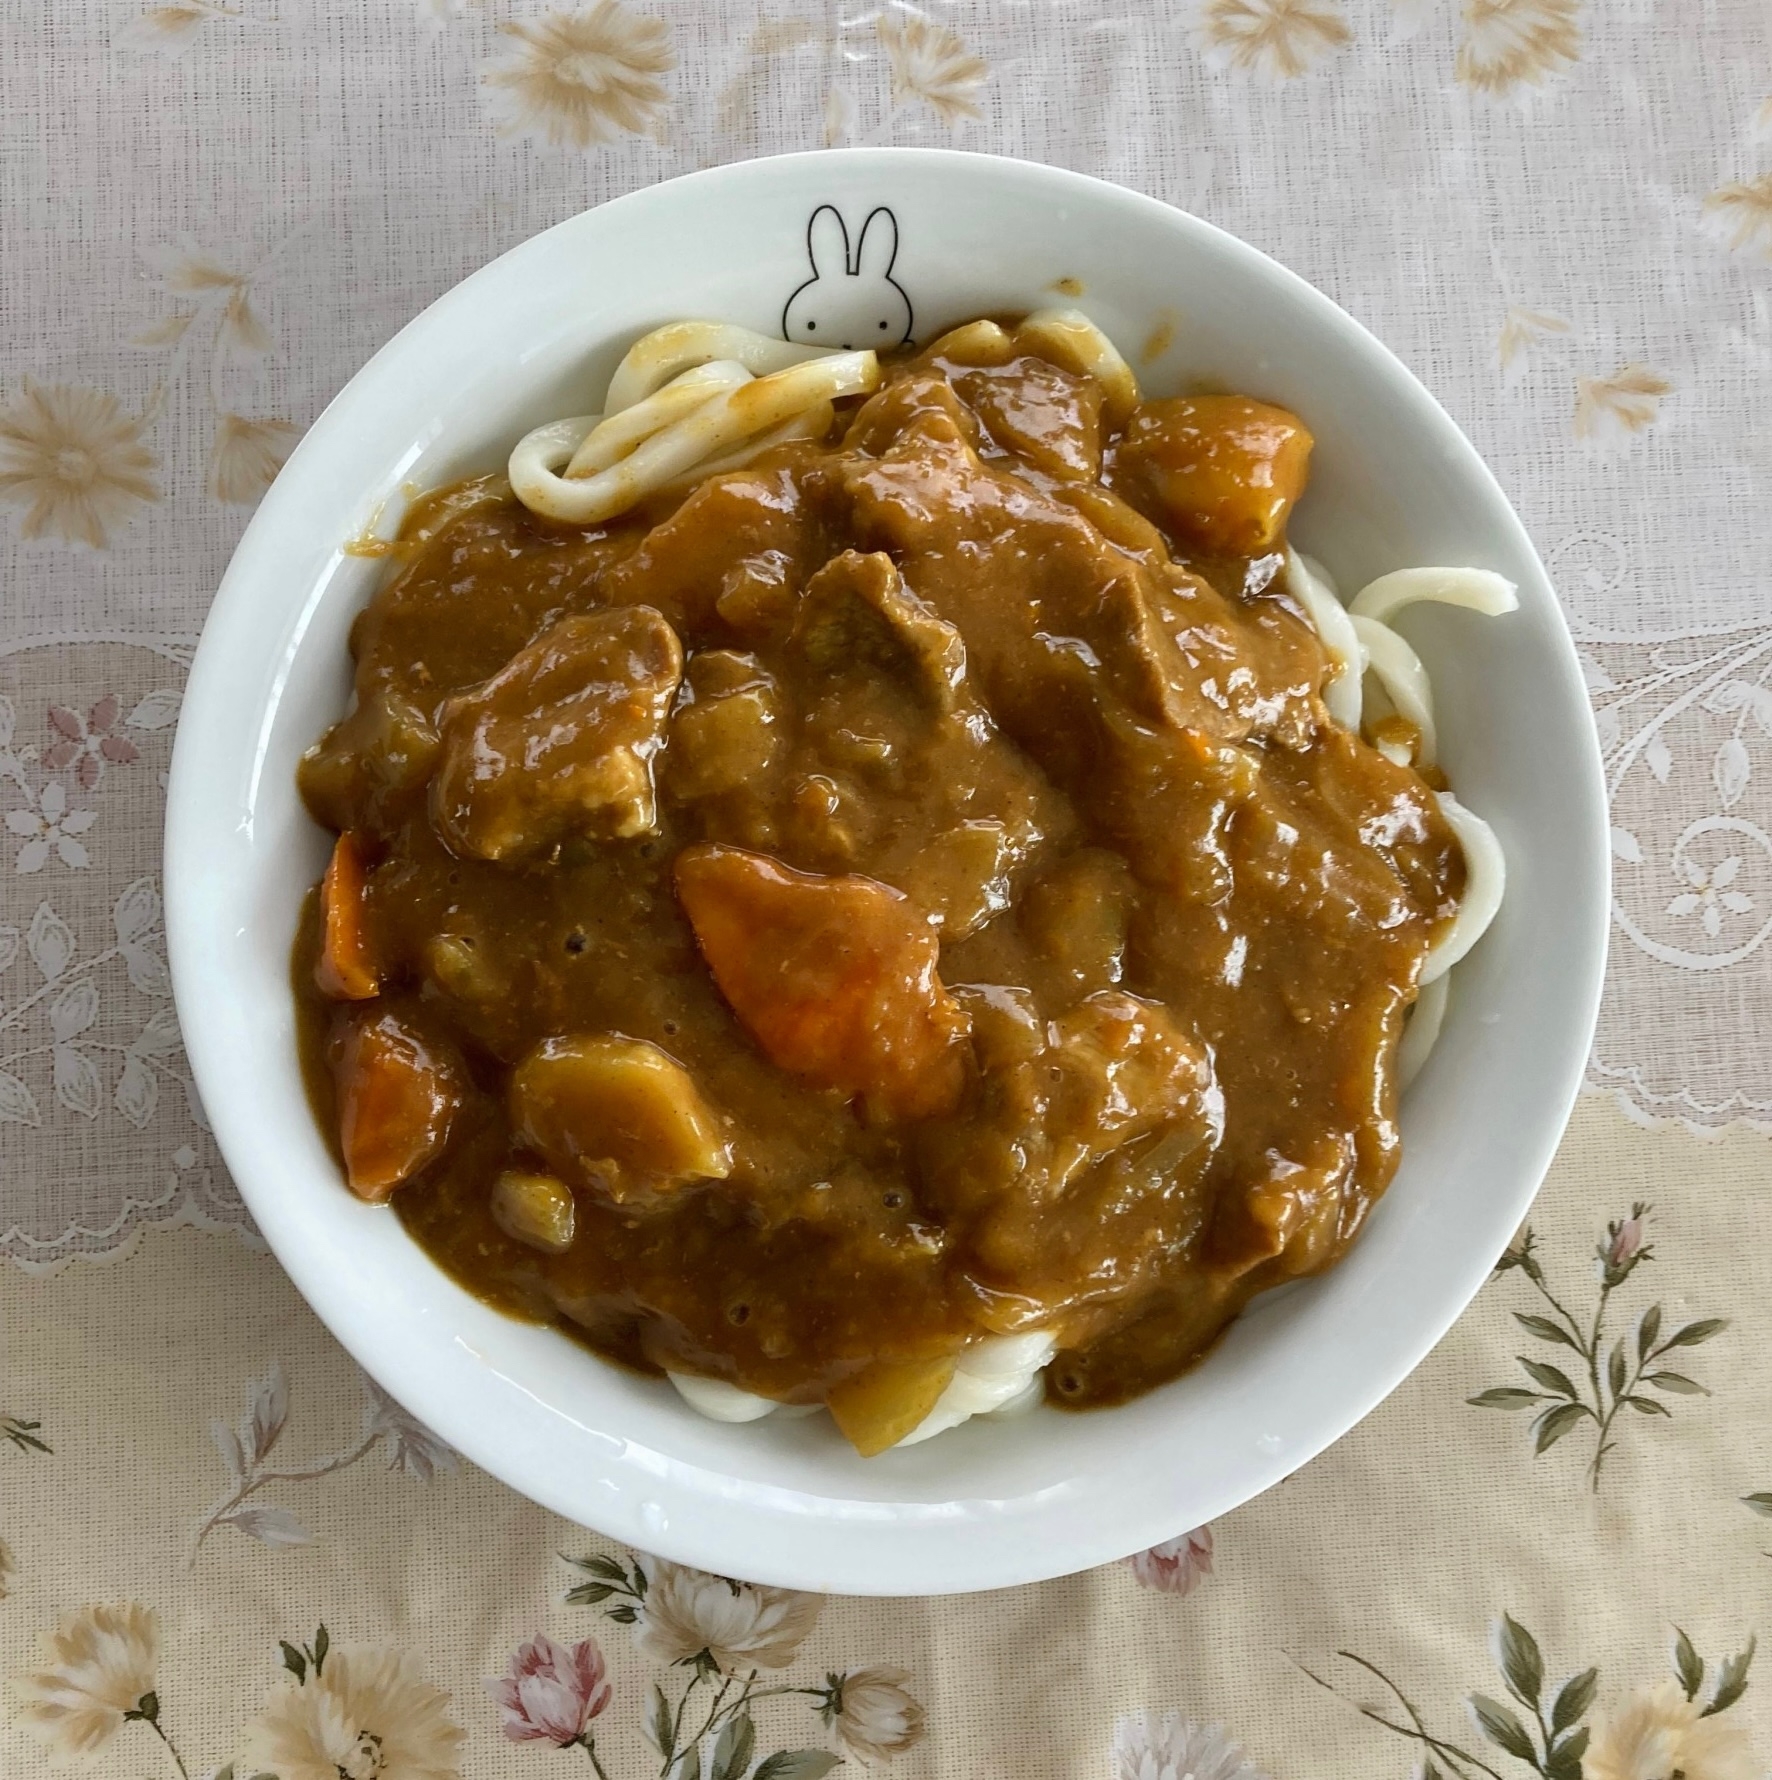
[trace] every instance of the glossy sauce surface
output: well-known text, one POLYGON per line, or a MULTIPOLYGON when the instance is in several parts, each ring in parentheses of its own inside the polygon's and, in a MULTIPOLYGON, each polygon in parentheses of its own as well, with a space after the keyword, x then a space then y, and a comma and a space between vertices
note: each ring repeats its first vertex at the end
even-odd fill
POLYGON ((321 1121, 354 1132, 386 1113, 407 1149, 376 1126, 374 1191, 453 1275, 513 1313, 553 1320, 621 1362, 704 1373, 786 1401, 815 1401, 870 1369, 936 1364, 981 1335, 1050 1326, 1060 1337, 1047 1394, 1071 1406, 1124 1400, 1188 1367, 1255 1291, 1333 1264, 1396 1169, 1394 1049, 1428 945, 1456 909, 1464 867, 1425 781, 1331 723, 1321 701, 1327 658, 1275 578, 1310 439, 1291 415, 1232 397, 1146 403, 1116 428, 1091 377, 1013 349, 948 356, 939 343, 839 421, 832 443, 792 445, 655 509, 582 533, 536 521, 495 481, 440 491, 416 507, 389 580, 355 626, 356 708, 303 763, 302 789, 317 819, 351 838, 324 926, 316 909, 296 943, 305 1051, 321 1121), (361 1058, 387 1054, 407 1073, 365 1077, 361 1058))

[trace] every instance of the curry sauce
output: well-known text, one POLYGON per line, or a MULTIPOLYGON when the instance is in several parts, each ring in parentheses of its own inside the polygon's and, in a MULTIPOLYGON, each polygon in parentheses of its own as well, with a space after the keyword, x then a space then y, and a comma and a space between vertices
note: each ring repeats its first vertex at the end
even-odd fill
POLYGON ((632 1366, 703 1374, 785 1402, 821 1402, 942 1364, 982 1335, 1054 1330, 1048 1398, 1070 1407, 1123 1401, 1188 1368, 1255 1292, 1334 1264, 1397 1167, 1394 1054, 1428 948, 1457 910, 1465 866, 1426 780, 1331 721, 1321 698, 1330 662, 1280 577, 1286 518, 1304 484, 1310 437, 1293 415, 1237 396, 1150 401, 1125 414, 1093 378, 1032 353, 936 344, 839 417, 830 440, 797 443, 600 527, 537 520, 495 479, 434 492, 408 516, 391 576, 354 625, 355 707, 303 761, 300 785, 314 817, 342 837, 295 946, 305 1066, 356 1191, 391 1202, 415 1240, 470 1290, 632 1366))

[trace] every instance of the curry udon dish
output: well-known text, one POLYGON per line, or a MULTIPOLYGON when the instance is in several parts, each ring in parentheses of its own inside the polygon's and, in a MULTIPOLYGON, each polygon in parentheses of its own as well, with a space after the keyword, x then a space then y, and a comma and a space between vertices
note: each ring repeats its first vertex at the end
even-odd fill
POLYGON ((387 580, 354 624, 355 706, 303 760, 302 794, 338 841, 296 945, 305 1064, 354 1192, 393 1205, 414 1239, 467 1288, 516 1315, 555 1322, 610 1360, 670 1378, 692 1406, 731 1422, 822 1406, 863 1455, 923 1439, 976 1415, 1122 1402, 1191 1367, 1254 1294, 1337 1262, 1398 1166, 1398 1092, 1435 1038, 1449 969, 1479 937, 1501 898, 1501 853, 1437 771, 1431 688, 1390 616, 1418 598, 1507 611, 1511 586, 1484 571, 1414 568, 1385 576, 1347 602, 1286 540, 1313 441, 1298 417, 1241 395, 1144 399, 1123 357, 1077 312, 1041 312, 1014 324, 974 321, 913 354, 813 350, 716 324, 679 323, 641 339, 615 373, 601 413, 544 426, 516 448, 507 474, 432 491, 406 517, 387 580))

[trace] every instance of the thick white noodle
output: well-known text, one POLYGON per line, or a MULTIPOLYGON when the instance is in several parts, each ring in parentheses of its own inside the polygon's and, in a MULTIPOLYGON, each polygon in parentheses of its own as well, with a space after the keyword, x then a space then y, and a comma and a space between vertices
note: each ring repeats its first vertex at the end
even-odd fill
POLYGON ((1418 730, 1420 738, 1415 757, 1415 764, 1425 766, 1435 763, 1437 743, 1430 684, 1424 668, 1414 649, 1392 627, 1356 612, 1348 616, 1365 656, 1367 669, 1375 676, 1398 713, 1418 730))
POLYGON ((993 1415, 1011 1407, 1019 1413, 1033 1404, 1022 1400, 1036 1384, 1057 1348, 1054 1336, 1046 1331, 1018 1335, 989 1337, 960 1353, 953 1378, 925 1419, 896 1445, 902 1447, 917 1444, 978 1415, 993 1415))
POLYGON ((690 487, 710 477, 744 467, 762 454, 778 445, 800 439, 822 437, 830 428, 834 415, 833 405, 827 402, 808 409, 781 425, 755 437, 734 450, 698 464, 689 472, 663 485, 663 492, 673 492, 690 487))
POLYGON ((1495 617, 1518 609, 1516 586, 1496 572, 1471 568, 1422 567, 1396 571, 1377 578, 1361 590, 1350 603, 1349 610, 1355 614, 1387 624, 1404 606, 1423 601, 1453 605, 1495 617))
POLYGON ((533 497, 536 491, 546 487, 550 479, 556 480, 582 442, 603 419, 601 414, 563 418, 537 427, 523 438, 513 450, 507 466, 507 475, 518 498, 533 510, 539 510, 533 497))
POLYGON ((1442 974, 1421 988, 1410 1014, 1397 1050, 1396 1062, 1399 1090, 1406 1090, 1420 1072, 1439 1037, 1449 996, 1450 976, 1442 974))
POLYGON ((1362 644, 1348 613, 1327 585, 1315 575, 1297 551, 1289 546, 1286 555, 1288 588, 1303 609, 1335 667, 1324 689, 1324 700, 1333 720, 1358 734, 1362 713, 1362 680, 1366 664, 1362 644))
POLYGON ((765 1418, 780 1407, 774 1400, 743 1390, 727 1382, 695 1375, 668 1372, 667 1376, 685 1401, 693 1408, 708 1418, 729 1423, 743 1423, 765 1418))
POLYGON ((1016 344, 1031 346, 1063 368, 1093 377, 1104 389, 1106 414, 1111 424, 1122 423, 1139 403, 1140 393, 1135 374, 1113 343, 1082 311, 1071 309, 1050 309, 1033 312, 1020 323, 1013 337, 1016 344))
POLYGON ((881 375, 875 353, 868 351, 831 354, 756 378, 712 396, 682 418, 654 434, 619 462, 592 476, 569 479, 556 473, 554 453, 526 450, 547 428, 539 429, 513 451, 509 472, 513 489, 525 505, 547 517, 569 523, 595 524, 621 513, 691 469, 826 402, 876 389, 881 375))
POLYGON ((1013 350, 1010 337, 997 322, 980 319, 960 326, 941 336, 925 349, 928 354, 951 359, 963 363, 979 360, 988 362, 1009 357, 1013 350))
POLYGON ((736 360, 720 360, 685 371, 654 394, 618 413, 611 413, 588 434, 563 472, 569 478, 585 477, 612 466, 649 437, 695 409, 713 395, 752 380, 752 373, 736 360))
POLYGON ((615 415, 645 399, 686 370, 717 360, 736 361, 754 376, 763 376, 820 358, 832 356, 835 349, 792 344, 730 324, 684 320, 657 328, 635 343, 613 373, 605 399, 604 412, 615 415))
POLYGON ((1450 792, 1435 793, 1442 813, 1459 841, 1465 858, 1467 875, 1465 891, 1450 929, 1429 949, 1420 980, 1424 987, 1443 976, 1473 948, 1491 924, 1501 904, 1505 890, 1506 860, 1498 839, 1488 823, 1460 803, 1450 792))

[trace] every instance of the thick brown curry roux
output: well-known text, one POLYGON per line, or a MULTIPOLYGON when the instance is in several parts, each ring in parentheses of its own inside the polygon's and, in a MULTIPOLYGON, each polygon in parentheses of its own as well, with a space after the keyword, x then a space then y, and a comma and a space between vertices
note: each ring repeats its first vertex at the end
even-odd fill
POLYGON ((870 1364, 940 1355, 983 1333, 1051 1323, 1061 1334, 1047 1394, 1068 1406, 1122 1401, 1188 1367, 1255 1292, 1336 1261, 1396 1168, 1394 1050, 1427 947, 1457 906, 1463 861, 1423 779, 1329 722, 1323 649, 1277 582, 1284 523, 1310 441, 1290 415, 1229 399, 1148 403, 1114 431, 1094 382, 1033 357, 958 365, 937 350, 901 364, 827 445, 792 445, 663 506, 584 532, 535 520, 494 480, 429 495, 407 521, 395 571, 353 629, 358 707, 304 762, 301 787, 316 817, 360 849, 363 942, 379 995, 339 1001, 315 987, 320 925, 312 910, 295 949, 306 1062, 326 1127, 364 1022, 387 1019, 449 1078, 436 1154, 394 1196, 406 1228, 455 1278, 513 1314, 555 1320, 613 1359, 717 1375, 773 1397, 811 1402, 870 1364), (614 1140, 519 1119, 513 1073, 544 1044, 612 1034, 649 1042, 686 1070, 728 1158, 721 1178, 599 1158, 614 1140), (488 1210, 493 1179, 512 1166, 566 1177, 575 1221, 571 1247, 552 1255, 507 1236, 488 1210), (548 776, 593 680, 605 750, 561 793, 548 776))

